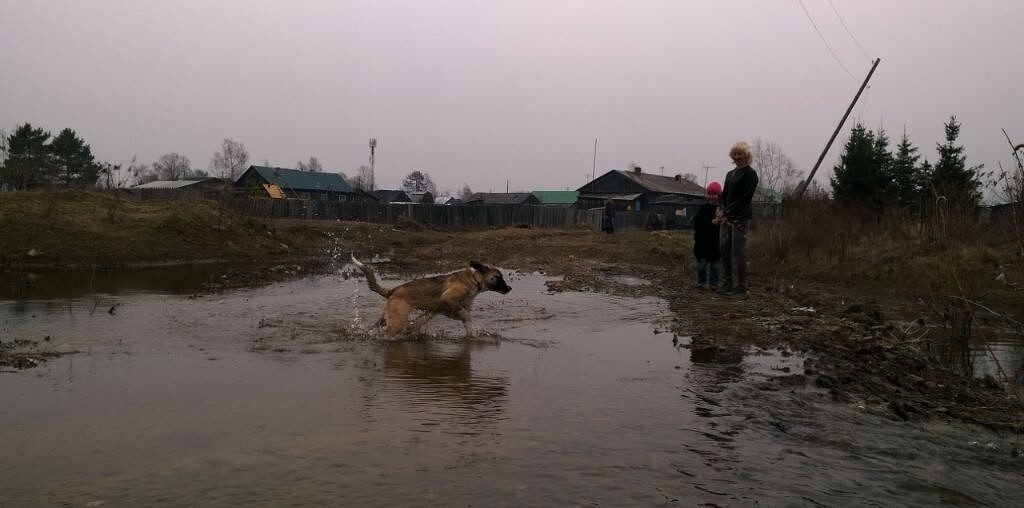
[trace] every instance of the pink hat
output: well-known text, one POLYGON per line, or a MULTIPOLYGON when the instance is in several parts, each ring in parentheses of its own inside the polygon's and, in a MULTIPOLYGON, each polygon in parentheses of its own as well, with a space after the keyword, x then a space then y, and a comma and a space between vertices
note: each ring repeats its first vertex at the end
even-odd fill
POLYGON ((716 181, 711 181, 708 185, 705 192, 709 195, 714 195, 716 196, 721 194, 722 188, 720 184, 716 181))

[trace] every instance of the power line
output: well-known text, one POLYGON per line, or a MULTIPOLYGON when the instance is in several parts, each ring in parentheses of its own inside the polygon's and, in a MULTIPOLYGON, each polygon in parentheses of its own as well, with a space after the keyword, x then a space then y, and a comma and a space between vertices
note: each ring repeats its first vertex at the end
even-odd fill
POLYGON ((864 56, 870 60, 871 58, 870 56, 859 42, 854 36, 837 9, 832 1, 833 0, 828 0, 829 3, 840 22, 850 37, 860 50, 864 56))
POLYGON ((857 79, 842 62, 829 44, 816 24, 802 1, 803 0, 798 0, 798 2, 805 13, 808 19, 819 36, 819 37, 835 60, 850 77, 856 82, 857 79))

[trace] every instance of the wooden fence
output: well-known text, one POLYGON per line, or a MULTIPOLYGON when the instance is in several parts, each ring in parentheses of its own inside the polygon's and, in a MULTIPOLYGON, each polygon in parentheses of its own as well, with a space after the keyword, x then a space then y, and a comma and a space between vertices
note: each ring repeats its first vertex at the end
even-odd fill
MULTIPOLYGON (((580 228, 599 229, 603 209, 581 210, 575 208, 537 205, 454 205, 379 203, 350 203, 260 198, 237 196, 232 203, 232 207, 241 214, 262 217, 343 220, 388 224, 396 224, 407 221, 438 228, 492 228, 524 225, 544 229, 569 229, 580 228)), ((649 213, 617 212, 614 220, 616 229, 641 229, 649 226, 649 213)))

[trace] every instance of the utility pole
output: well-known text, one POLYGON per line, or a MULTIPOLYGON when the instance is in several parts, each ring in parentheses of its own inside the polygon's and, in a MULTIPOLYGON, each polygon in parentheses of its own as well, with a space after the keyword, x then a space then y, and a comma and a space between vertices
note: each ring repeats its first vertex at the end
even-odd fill
POLYGON ((869 72, 829 140, 816 162, 806 181, 799 186, 793 199, 800 199, 811 182, 822 161, 827 153, 846 120, 866 87, 874 72, 880 62, 880 57, 874 61, 869 72))
POLYGON ((708 182, 708 173, 709 169, 716 169, 716 166, 711 166, 705 165, 701 168, 705 169, 705 173, 704 186, 706 189, 708 182))
POLYGON ((597 150, 598 138, 595 137, 593 155, 592 171, 591 176, 591 182, 596 178, 596 160, 597 150))
POLYGON ((370 155, 369 159, 370 167, 368 182, 363 182, 368 188, 371 191, 375 190, 375 178, 374 174, 375 164, 375 149, 377 146, 377 142, 376 138, 370 138, 369 141, 370 155))

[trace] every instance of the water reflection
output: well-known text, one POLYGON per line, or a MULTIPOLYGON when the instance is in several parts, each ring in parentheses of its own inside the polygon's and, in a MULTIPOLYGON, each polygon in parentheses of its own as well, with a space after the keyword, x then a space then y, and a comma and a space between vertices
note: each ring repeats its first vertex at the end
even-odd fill
POLYGON ((508 378, 499 374, 482 372, 474 369, 472 356, 475 351, 494 349, 496 345, 473 341, 461 341, 456 344, 440 344, 430 340, 389 343, 383 348, 382 357, 385 385, 383 389, 390 397, 399 399, 405 412, 412 414, 420 425, 434 425, 443 423, 469 426, 455 431, 474 433, 495 422, 504 410, 508 397, 508 378))
POLYGON ((0 299, 18 300, 31 299, 65 299, 80 298, 98 294, 114 295, 147 292, 170 294, 186 294, 207 290, 220 281, 220 277, 233 269, 237 269, 237 265, 219 264, 165 266, 116 270, 100 270, 92 268, 58 271, 24 271, 0 272, 0 299))
POLYGON ((1008 381, 1014 385, 1018 392, 1024 391, 1024 336, 1011 330, 986 330, 980 332, 978 340, 972 341, 970 353, 974 376, 990 376, 1003 382, 1008 381))
POLYGON ((975 329, 969 341, 958 337, 943 336, 925 344, 927 352, 936 363, 949 370, 968 377, 991 377, 1002 383, 1014 385, 1018 391, 1024 389, 1024 336, 1012 330, 1002 329, 991 329, 981 330, 975 329))

